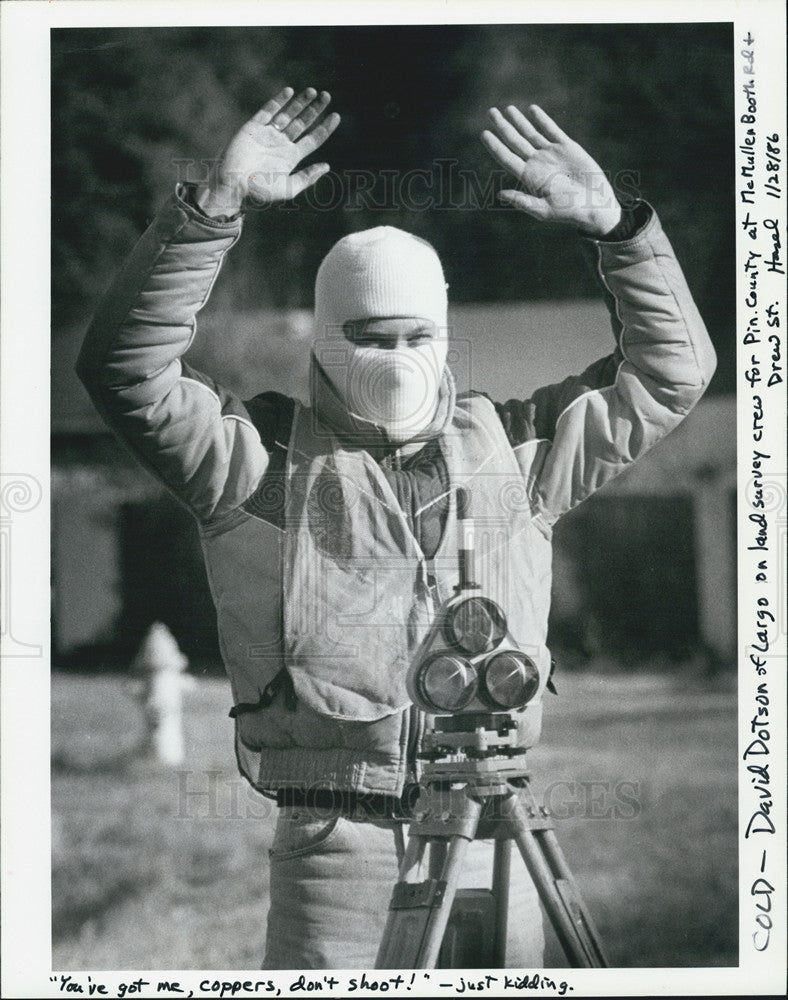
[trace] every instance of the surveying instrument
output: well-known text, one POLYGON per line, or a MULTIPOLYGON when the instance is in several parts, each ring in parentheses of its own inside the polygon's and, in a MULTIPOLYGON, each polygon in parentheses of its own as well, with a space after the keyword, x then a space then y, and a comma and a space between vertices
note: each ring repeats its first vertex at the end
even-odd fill
POLYGON ((414 704, 434 716, 433 727, 425 732, 420 758, 425 762, 409 834, 375 968, 423 969, 477 967, 504 968, 512 842, 517 846, 565 954, 573 967, 607 967, 607 962, 597 932, 557 842, 547 809, 536 806, 524 765, 525 748, 517 746, 517 723, 509 713, 522 708, 538 693, 539 675, 534 661, 516 646, 500 606, 483 595, 474 578, 474 529, 468 492, 461 488, 456 491, 459 538, 459 582, 452 597, 441 608, 410 669, 406 685, 414 704), (458 889, 458 884, 470 842, 476 839, 494 838, 492 889, 458 889), (428 878, 417 881, 425 855, 428 859, 428 878))

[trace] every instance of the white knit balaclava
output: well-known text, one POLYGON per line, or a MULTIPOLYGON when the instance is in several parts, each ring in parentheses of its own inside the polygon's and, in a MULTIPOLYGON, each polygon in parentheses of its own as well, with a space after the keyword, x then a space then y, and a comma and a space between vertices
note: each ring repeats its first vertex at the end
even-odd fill
POLYGON ((392 442, 409 441, 427 427, 435 414, 447 353, 447 291, 441 263, 433 247, 424 240, 393 227, 383 226, 345 236, 329 251, 318 270, 315 293, 315 355, 348 412, 383 429, 392 442), (430 321, 436 327, 434 336, 422 343, 386 348, 353 343, 344 336, 343 325, 354 320, 413 318, 430 321))

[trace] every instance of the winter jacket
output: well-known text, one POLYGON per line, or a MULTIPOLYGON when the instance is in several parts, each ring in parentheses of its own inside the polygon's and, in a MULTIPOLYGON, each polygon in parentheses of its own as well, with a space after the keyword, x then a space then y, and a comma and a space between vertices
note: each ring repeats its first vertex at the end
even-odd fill
MULTIPOLYGON (((103 302, 86 336, 77 369, 102 417, 138 458, 197 518, 218 619, 221 649, 233 689, 237 757, 242 772, 259 789, 328 787, 398 796, 416 775, 414 761, 424 719, 406 705, 403 671, 436 601, 445 598, 456 579, 452 503, 442 503, 441 543, 433 559, 426 559, 383 465, 368 449, 354 446, 335 419, 336 401, 319 378, 311 409, 281 397, 265 394, 247 403, 180 360, 193 340, 196 314, 206 301, 228 250, 241 235, 241 219, 217 220, 203 216, 179 192, 171 198, 138 243, 103 302)), ((644 205, 642 226, 624 242, 583 239, 604 290, 616 339, 615 350, 582 373, 497 409, 482 395, 452 399, 435 445, 451 487, 476 482, 486 534, 486 587, 494 589, 540 669, 540 695, 550 662, 544 645, 550 589, 550 533, 556 519, 610 480, 680 422, 701 396, 715 368, 714 353, 677 261, 653 210, 644 205)), ((539 694, 520 719, 522 743, 533 743, 540 730, 539 694)))

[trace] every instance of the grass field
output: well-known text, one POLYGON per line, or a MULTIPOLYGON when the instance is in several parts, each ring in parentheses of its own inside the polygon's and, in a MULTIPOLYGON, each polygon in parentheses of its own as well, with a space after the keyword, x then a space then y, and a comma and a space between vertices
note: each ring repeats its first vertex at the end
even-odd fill
MULTIPOLYGON (((176 773, 138 754, 143 727, 139 708, 118 678, 54 675, 52 684, 53 920, 53 964, 55 969, 259 969, 262 953, 267 893, 267 854, 275 809, 251 792, 234 770, 228 689, 224 681, 202 679, 186 694, 187 764, 176 773)), ((529 756, 535 792, 556 814, 557 835, 616 967, 736 965, 737 959, 737 886, 735 694, 718 682, 714 687, 676 675, 584 674, 560 678, 560 697, 550 699, 545 715, 544 740, 529 756)), ((551 941, 546 965, 565 966, 560 950, 551 941)))

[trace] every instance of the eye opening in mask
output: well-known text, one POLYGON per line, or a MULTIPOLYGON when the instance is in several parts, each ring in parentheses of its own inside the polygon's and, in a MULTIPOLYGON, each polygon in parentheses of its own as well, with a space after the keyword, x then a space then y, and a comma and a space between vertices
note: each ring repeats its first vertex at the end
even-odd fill
POLYGON ((413 347, 423 346, 438 340, 439 330, 433 321, 417 317, 374 317, 350 321, 343 324, 342 329, 345 339, 359 347, 372 347, 385 350, 404 346, 413 347))

